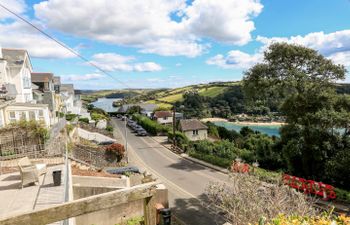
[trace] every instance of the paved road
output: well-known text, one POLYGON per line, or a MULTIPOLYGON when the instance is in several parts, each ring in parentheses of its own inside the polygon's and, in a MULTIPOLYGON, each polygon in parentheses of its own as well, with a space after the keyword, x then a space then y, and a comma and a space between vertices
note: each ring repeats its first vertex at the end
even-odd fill
MULTIPOLYGON (((135 165, 144 170, 146 170, 158 177, 168 188, 170 205, 174 214, 185 223, 191 225, 208 225, 223 224, 222 218, 211 213, 209 209, 205 208, 205 198, 204 194, 205 189, 210 182, 220 182, 228 180, 228 176, 216 171, 188 161, 173 153, 158 143, 151 137, 138 137, 133 134, 127 128, 128 149, 129 161, 131 165, 135 165)), ((115 129, 115 138, 123 143, 125 137, 124 122, 116 119, 111 119, 115 129)))

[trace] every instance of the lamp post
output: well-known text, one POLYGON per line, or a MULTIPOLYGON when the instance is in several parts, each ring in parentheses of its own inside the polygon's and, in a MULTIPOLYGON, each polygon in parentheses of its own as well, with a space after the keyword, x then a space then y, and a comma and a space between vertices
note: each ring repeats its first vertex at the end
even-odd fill
POLYGON ((128 164, 128 148, 127 133, 127 116, 125 116, 124 119, 124 123, 125 139, 125 151, 126 161, 128 164))

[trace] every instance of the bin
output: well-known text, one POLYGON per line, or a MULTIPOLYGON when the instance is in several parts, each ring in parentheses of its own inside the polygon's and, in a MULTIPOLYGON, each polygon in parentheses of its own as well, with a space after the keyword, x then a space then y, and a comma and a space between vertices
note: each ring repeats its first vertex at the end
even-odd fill
POLYGON ((168 208, 162 208, 164 209, 160 209, 160 225, 171 225, 171 210, 168 208))
POLYGON ((61 175, 62 171, 60 170, 56 170, 58 171, 53 171, 53 175, 52 173, 53 178, 54 186, 60 186, 61 184, 61 175))

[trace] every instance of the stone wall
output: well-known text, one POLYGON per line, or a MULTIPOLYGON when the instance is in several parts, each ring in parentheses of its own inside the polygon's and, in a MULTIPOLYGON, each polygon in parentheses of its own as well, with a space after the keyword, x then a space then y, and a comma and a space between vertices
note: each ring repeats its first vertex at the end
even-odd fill
POLYGON ((72 152, 72 157, 85 162, 99 168, 108 167, 117 167, 121 166, 121 163, 116 160, 118 159, 112 160, 110 157, 106 156, 105 151, 102 147, 100 148, 93 148, 89 146, 79 144, 75 144, 75 145, 72 152))

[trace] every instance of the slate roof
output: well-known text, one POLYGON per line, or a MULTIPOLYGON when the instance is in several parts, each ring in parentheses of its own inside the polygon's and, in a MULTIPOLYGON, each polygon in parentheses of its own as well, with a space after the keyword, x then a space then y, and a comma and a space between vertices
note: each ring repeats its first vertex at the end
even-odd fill
POLYGON ((157 111, 154 113, 154 117, 158 118, 171 117, 172 117, 172 112, 168 111, 157 111))
POLYGON ((27 53, 27 51, 22 49, 9 49, 3 48, 1 49, 3 57, 7 62, 7 65, 10 67, 22 67, 23 64, 27 53))
POLYGON ((44 82, 46 83, 54 79, 54 77, 53 73, 31 73, 31 81, 35 83, 36 82, 44 83, 44 82))
POLYGON ((182 131, 201 130, 206 130, 209 128, 197 119, 187 119, 185 120, 180 120, 180 126, 182 131))

